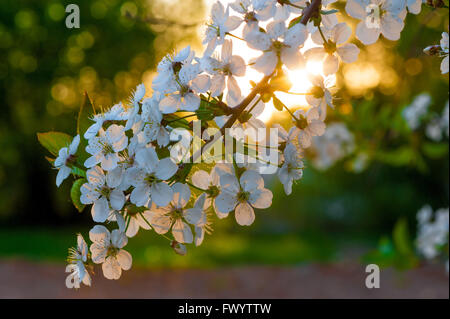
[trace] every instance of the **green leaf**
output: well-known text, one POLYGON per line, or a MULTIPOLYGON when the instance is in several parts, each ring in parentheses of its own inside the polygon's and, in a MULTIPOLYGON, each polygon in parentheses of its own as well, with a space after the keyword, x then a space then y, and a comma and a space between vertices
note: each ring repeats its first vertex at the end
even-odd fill
POLYGON ((299 16, 299 17, 292 19, 289 23, 289 24, 288 28, 290 28, 294 26, 299 23, 300 23, 302 16, 299 16))
POLYGON ((273 102, 274 106, 278 111, 282 111, 285 106, 284 103, 275 96, 273 96, 273 102))
POLYGON ((428 157, 432 159, 438 159, 444 157, 448 152, 449 148, 449 144, 447 143, 435 143, 427 142, 422 145, 422 149, 424 153, 428 157))
POLYGON ((65 133, 59 132, 47 132, 45 133, 37 133, 37 136, 38 140, 42 146, 46 148, 52 155, 57 156, 58 156, 59 150, 64 147, 68 147, 70 144, 73 138, 69 135, 65 133))
POLYGON ((83 178, 79 179, 77 179, 73 184, 71 189, 70 194, 72 201, 72 202, 76 209, 80 212, 82 212, 85 207, 85 205, 81 203, 80 199, 81 195, 81 191, 80 189, 83 184, 87 182, 87 180, 83 178))
POLYGON ((407 219, 403 218, 398 221, 397 222, 394 228, 393 233, 393 241, 398 252, 403 255, 411 255, 413 254, 413 250, 411 241, 409 235, 407 219))
POLYGON ((331 9, 333 10, 322 10, 319 12, 323 15, 328 15, 333 14, 339 12, 339 10, 335 9, 331 9))

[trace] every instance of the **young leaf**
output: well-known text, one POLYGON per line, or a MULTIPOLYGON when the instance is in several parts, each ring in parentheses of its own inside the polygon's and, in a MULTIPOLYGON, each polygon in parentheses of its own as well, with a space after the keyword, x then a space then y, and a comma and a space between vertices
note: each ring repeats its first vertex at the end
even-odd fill
POLYGON ((80 107, 79 114, 78 112, 77 127, 77 132, 80 136, 84 136, 83 135, 86 131, 93 123, 90 119, 95 113, 95 110, 92 102, 89 97, 87 92, 84 93, 83 101, 80 107))
POLYGON ((273 96, 273 103, 275 107, 278 111, 282 111, 285 106, 284 103, 275 96, 273 96))
POLYGON ((38 140, 42 146, 46 148, 52 155, 57 156, 58 156, 59 151, 61 148, 69 146, 72 141, 73 137, 65 133, 59 132, 48 132, 44 133, 37 133, 37 136, 38 140))
POLYGON ((83 184, 87 182, 86 179, 82 178, 78 179, 73 183, 70 194, 72 201, 72 202, 76 209, 80 212, 82 212, 85 207, 85 205, 81 203, 80 199, 81 195, 81 191, 80 189, 83 184))

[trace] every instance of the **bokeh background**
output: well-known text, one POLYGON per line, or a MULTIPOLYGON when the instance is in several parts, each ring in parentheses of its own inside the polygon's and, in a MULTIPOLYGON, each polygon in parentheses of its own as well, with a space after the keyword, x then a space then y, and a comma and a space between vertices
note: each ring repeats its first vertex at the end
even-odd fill
MULTIPOLYGON (((345 278, 364 277, 364 263, 373 262, 404 271, 416 267, 411 286, 396 286, 397 270, 390 273, 393 284, 379 296, 434 296, 448 295, 448 278, 441 262, 425 266, 416 253, 398 249, 399 242, 413 247, 416 228, 415 214, 426 203, 436 209, 449 206, 448 137, 434 142, 427 138, 423 128, 413 132, 407 126, 401 113, 421 92, 431 95, 430 111, 440 115, 448 99, 448 76, 439 75, 440 59, 422 54, 423 47, 438 43, 449 22, 448 9, 434 10, 425 7, 419 16, 409 15, 400 42, 383 41, 364 48, 353 38, 362 51, 357 62, 344 66, 338 75, 339 97, 335 111, 329 113, 329 121, 343 123, 354 135, 354 149, 327 169, 320 169, 314 165, 316 154, 308 154, 304 178, 295 185, 292 195, 286 196, 279 181, 266 180, 275 194, 272 208, 257 213, 256 222, 249 228, 238 227, 231 218, 215 223, 213 236, 208 236, 201 247, 188 247, 188 256, 177 256, 163 240, 151 232, 141 233, 130 241, 128 249, 133 255, 133 269, 138 275, 124 274, 123 281, 131 287, 134 279, 159 278, 159 285, 189 285, 188 279, 198 276, 199 296, 220 296, 239 297, 237 284, 231 287, 229 282, 259 282, 246 296, 292 297, 340 297, 338 286, 345 286, 345 278), (335 279, 336 288, 308 295, 300 286, 306 277, 322 280, 328 275, 335 279), (273 274, 280 284, 296 278, 300 287, 290 290, 273 288, 272 296, 263 284, 273 274), (216 277, 211 289, 202 289, 201 281, 209 282, 216 277), (423 295, 416 286, 430 285, 423 295), (390 294, 400 288, 403 294, 390 294)), ((108 107, 127 98, 134 87, 143 81, 149 90, 157 63, 167 53, 190 44, 201 53, 201 33, 212 0, 92 0, 62 1, 1 0, 0 6, 0 296, 104 296, 105 290, 114 291, 123 284, 105 282, 99 273, 92 282, 105 289, 91 288, 76 295, 64 290, 64 264, 68 247, 75 245, 75 232, 86 234, 92 225, 90 212, 77 213, 69 199, 70 183, 65 183, 58 189, 55 185, 56 174, 44 157, 49 154, 37 143, 36 133, 52 130, 75 134, 77 114, 84 92, 88 92, 97 107, 108 107), (81 29, 65 28, 65 5, 78 3, 81 13, 81 29), (25 293, 17 283, 31 280, 25 274, 33 269, 49 277, 47 281, 25 293)), ((160 294, 147 291, 145 296, 190 296, 192 292, 182 293, 183 289, 160 289, 160 294)), ((357 290, 347 296, 365 296, 362 279, 357 290)), ((281 123, 288 120, 275 113, 268 122, 281 123)), ((342 9, 346 2, 340 1, 335 6, 342 9)), ((348 18, 347 22, 355 28, 355 21, 348 18)))

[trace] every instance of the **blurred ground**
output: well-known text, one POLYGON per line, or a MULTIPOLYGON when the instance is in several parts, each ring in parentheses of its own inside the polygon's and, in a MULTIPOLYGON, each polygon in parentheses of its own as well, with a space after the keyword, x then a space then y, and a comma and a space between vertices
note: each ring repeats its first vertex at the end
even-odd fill
MULTIPOLYGON (((270 267, 266 266, 234 267, 211 269, 182 269, 152 270, 136 268, 124 273, 119 281, 108 281, 100 273, 93 278, 93 287, 83 287, 78 291, 65 289, 65 280, 64 265, 60 264, 31 262, 17 259, 0 260, 0 298, 449 298, 449 279, 442 265, 428 265, 402 273, 389 269, 381 271, 381 289, 367 289, 364 284, 366 274, 363 266, 355 262, 342 262, 338 264, 313 264, 291 267, 270 267)), ((96 271, 101 271, 98 267, 96 271)))

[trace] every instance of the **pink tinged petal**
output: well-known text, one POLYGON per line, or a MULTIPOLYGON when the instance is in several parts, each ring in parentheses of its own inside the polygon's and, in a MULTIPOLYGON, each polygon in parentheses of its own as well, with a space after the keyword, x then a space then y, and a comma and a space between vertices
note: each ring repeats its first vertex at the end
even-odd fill
POLYGON ((231 194, 237 194, 239 191, 240 187, 237 179, 236 176, 235 176, 231 174, 222 174, 220 178, 220 185, 223 189, 227 189, 227 191, 231 194))
POLYGON ((189 186, 185 184, 177 183, 173 185, 173 194, 172 205, 177 208, 182 208, 186 205, 190 198, 191 194, 191 192, 189 186))
POLYGON ((102 269, 104 277, 111 280, 116 280, 120 278, 122 271, 121 267, 116 258, 117 257, 109 256, 102 265, 102 269))
POLYGON ((237 56, 235 55, 231 57, 230 66, 230 70, 233 76, 241 77, 245 75, 246 69, 246 64, 244 59, 240 56, 237 56))
POLYGON ((390 15, 386 15, 382 18, 381 25, 381 32, 385 38, 394 41, 398 40, 400 38, 400 34, 404 26, 404 25, 403 21, 396 17, 394 17, 390 15))
POLYGON ((159 179, 163 180, 167 180, 173 176, 177 171, 178 170, 178 166, 169 158, 165 158, 161 160, 160 160, 156 166, 155 171, 155 176, 159 179))
POLYGON ((119 140, 112 144, 112 146, 115 152, 119 152, 124 150, 127 146, 128 144, 128 140, 127 136, 123 135, 119 140))
POLYGON ((306 115, 308 122, 319 119, 319 111, 317 107, 313 107, 315 108, 311 108, 308 110, 306 115))
POLYGON ((84 166, 87 168, 91 168, 100 163, 101 159, 101 157, 97 156, 91 156, 84 162, 84 166))
POLYGON ((139 206, 144 206, 148 201, 150 197, 150 189, 147 185, 143 185, 135 188, 132 192, 130 196, 130 201, 136 205, 139 206))
POLYGON ((167 96, 160 101, 159 106, 160 111, 164 114, 168 114, 176 112, 178 108, 179 102, 178 96, 170 95, 168 96, 167 96))
POLYGON ((197 110, 199 108, 200 104, 200 97, 195 94, 192 93, 188 93, 184 95, 182 103, 180 107, 184 110, 193 112, 197 110))
POLYGON ((203 93, 209 90, 209 89, 211 85, 211 81, 209 76, 205 74, 204 74, 196 77, 192 82, 192 88, 198 93, 203 93))
POLYGON ((173 194, 172 188, 167 184, 162 182, 158 183, 156 183, 151 186, 151 199, 156 205, 161 206, 166 206, 172 200, 173 194))
POLYGON ((216 199, 214 199, 213 203, 213 207, 215 212, 219 219, 223 219, 227 217, 229 214, 229 212, 225 213, 220 212, 216 206, 216 199))
POLYGON ((227 82, 227 84, 228 94, 232 96, 233 99, 238 100, 241 95, 241 91, 239 86, 236 80, 233 76, 229 76, 227 82))
POLYGON ((277 64, 278 60, 277 56, 276 56, 275 52, 271 51, 267 51, 269 52, 264 52, 261 56, 256 59, 254 65, 253 65, 255 69, 263 73, 265 74, 263 75, 269 76, 274 70, 277 64))
POLYGON ((215 97, 218 96, 223 93, 223 92, 225 88, 225 76, 221 74, 217 75, 214 75, 211 80, 211 96, 215 97))
POLYGON ((270 48, 271 44, 271 40, 268 34, 260 32, 259 30, 255 30, 257 31, 252 31, 248 33, 246 38, 248 46, 253 49, 258 50, 264 51, 270 48))
POLYGON ((131 268, 132 264, 132 257, 130 253, 129 253, 125 250, 122 249, 117 253, 116 258, 120 266, 123 270, 128 270, 131 268))
POLYGON ((251 192, 256 189, 264 187, 264 181, 260 174, 255 171, 251 170, 246 170, 242 175, 240 179, 240 183, 243 189, 248 192, 251 192))
POLYGON ((82 204, 91 204, 96 201, 99 197, 100 195, 94 188, 91 184, 86 183, 84 184, 83 184, 80 190, 81 190, 81 195, 80 200, 82 204))
POLYGON ((339 55, 343 62, 347 63, 351 63, 355 62, 358 58, 359 53, 360 51, 358 47, 354 44, 350 43, 342 45, 342 46, 337 48, 337 54, 339 55))
POLYGON ((263 188, 264 189, 258 189, 254 192, 250 194, 249 202, 254 208, 261 209, 265 209, 271 206, 272 202, 273 195, 271 191, 267 189, 263 188))
POLYGON ((198 225, 202 220, 203 214, 204 216, 202 208, 191 208, 185 210, 184 215, 185 220, 190 224, 194 225, 198 225))
POLYGON ((357 26, 356 31, 356 35, 357 37, 363 44, 368 45, 375 43, 378 39, 381 32, 379 28, 367 28, 365 21, 361 21, 357 26))
POLYGON ((292 180, 289 175, 288 168, 288 167, 284 165, 278 172, 278 176, 280 180, 280 181, 283 185, 285 190, 286 195, 290 195, 292 191, 292 180))
POLYGON ((123 192, 118 189, 114 189, 110 194, 109 200, 112 208, 116 210, 120 210, 122 209, 125 202, 125 196, 123 192))
POLYGON ((104 121, 98 121, 90 126, 83 135, 85 139, 89 140, 97 135, 98 132, 102 126, 103 122, 104 121))
POLYGON ((90 246, 91 255, 92 257, 91 258, 93 262, 97 264, 102 263, 104 262, 107 254, 107 248, 109 247, 102 244, 94 243, 90 246))
POLYGON ((226 214, 227 214, 235 208, 238 203, 235 197, 236 196, 234 196, 227 192, 223 192, 217 196, 215 200, 215 208, 217 213, 226 214))
POLYGON ((118 248, 122 248, 128 243, 128 239, 123 232, 119 231, 118 229, 114 229, 111 233, 111 243, 114 247, 118 248))
POLYGON ((239 204, 236 208, 235 213, 235 218, 238 224, 242 226, 248 226, 252 224, 254 222, 255 218, 254 209, 246 202, 244 202, 239 204))
POLYGON ((222 46, 221 55, 221 59, 224 63, 228 63, 230 60, 232 56, 232 41, 230 40, 225 40, 222 46))
POLYGON ((101 225, 96 225, 90 230, 89 235, 89 237, 92 242, 101 244, 107 246, 109 246, 110 242, 110 233, 108 229, 105 226, 101 225))
POLYGON ((287 68, 291 69, 296 69, 304 66, 305 65, 305 61, 303 57, 298 48, 283 48, 281 54, 281 61, 285 64, 287 68))
POLYGON ((300 23, 297 24, 288 30, 287 31, 284 38, 284 43, 294 48, 298 47, 304 44, 304 43, 308 37, 308 32, 306 26, 300 23))
POLYGON ((169 216, 161 214, 154 214, 151 219, 150 222, 152 226, 156 233, 160 234, 164 234, 167 233, 171 226, 171 219, 169 216))
POLYGON ((115 153, 111 154, 109 154, 105 155, 101 161, 101 165, 102 169, 108 171, 116 168, 118 163, 119 159, 118 155, 115 153))
POLYGON ((204 239, 205 230, 201 227, 196 226, 195 229, 195 234, 194 241, 196 246, 200 246, 202 243, 204 239))
POLYGON ((128 222, 128 227, 126 231, 126 236, 130 238, 134 237, 137 234, 140 227, 139 228, 139 224, 137 221, 135 217, 131 217, 129 224, 128 222))
POLYGON ((301 130, 298 135, 298 139, 300 144, 303 148, 308 148, 311 144, 311 138, 310 134, 306 131, 305 130, 301 130))
POLYGON ((324 134, 325 132, 326 127, 325 123, 319 120, 313 120, 308 126, 308 130, 309 130, 312 136, 320 136, 324 134))
POLYGON ((105 222, 109 215, 110 210, 108 202, 106 198, 102 196, 97 200, 94 203, 92 207, 91 212, 93 219, 96 222, 101 223, 105 222))
POLYGON ((285 32, 286 28, 285 23, 284 21, 273 21, 267 25, 267 33, 270 37, 271 39, 275 40, 282 36, 285 32))
POLYGON ((368 3, 368 1, 353 0, 348 0, 346 4, 346 5, 345 9, 348 14, 349 15, 354 18, 359 19, 361 20, 365 18, 366 14, 366 13, 365 9, 368 3))
POLYGON ((98 188, 102 187, 105 183, 106 179, 105 175, 102 169, 98 166, 96 166, 86 172, 88 183, 98 188))
POLYGON ((75 154, 78 148, 80 141, 80 136, 78 135, 76 136, 75 136, 71 144, 70 145, 69 150, 69 154, 71 154, 71 155, 75 154))
POLYGON ((334 42, 338 45, 345 43, 350 37, 352 33, 351 28, 345 23, 339 23, 332 29, 332 33, 331 37, 333 42, 334 42))
POLYGON ((445 74, 449 72, 449 56, 446 56, 442 61, 440 67, 440 69, 442 74, 445 74))
POLYGON ((212 183, 211 176, 207 172, 203 170, 199 170, 194 173, 191 178, 192 180, 193 185, 204 190, 208 189, 208 188, 212 183))
MULTIPOLYGON (((305 51, 304 55, 306 59, 307 60, 322 61, 324 58, 326 54, 326 52, 323 47, 315 47, 305 51)), ((312 75, 311 75, 310 77, 316 77, 312 75)), ((318 84, 314 83, 312 83, 316 85, 318 84)))
POLYGON ((123 168, 120 166, 119 166, 114 169, 109 171, 106 176, 106 182, 108 186, 108 187, 113 188, 117 187, 122 183, 123 177, 123 168))
POLYGON ((334 74, 338 71, 339 67, 339 61, 338 57, 333 54, 328 54, 325 59, 323 63, 323 71, 326 76, 334 74))
POLYGON ((68 167, 64 166, 60 168, 57 175, 56 182, 57 187, 59 187, 64 180, 70 175, 71 171, 72 170, 68 167))
POLYGON ((154 173, 159 160, 156 152, 154 148, 150 147, 147 148, 144 148, 139 150, 136 154, 136 160, 139 165, 145 168, 148 173, 154 173))
POLYGON ((193 241, 193 236, 191 228, 184 222, 180 219, 177 219, 174 224, 172 228, 172 233, 176 241, 180 242, 181 243, 192 243, 193 241))

